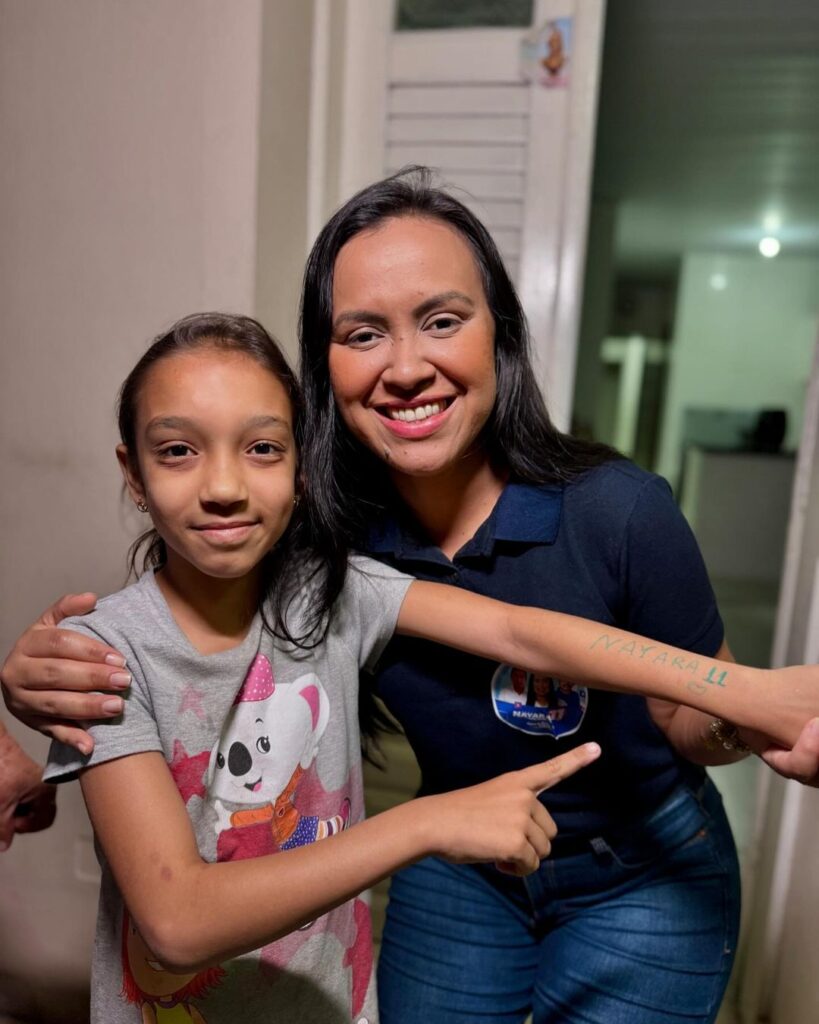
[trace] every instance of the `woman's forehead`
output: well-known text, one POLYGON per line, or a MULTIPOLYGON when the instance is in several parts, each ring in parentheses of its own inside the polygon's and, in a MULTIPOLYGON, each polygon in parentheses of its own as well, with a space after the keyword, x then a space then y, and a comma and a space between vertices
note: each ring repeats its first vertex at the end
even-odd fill
POLYGON ((387 220, 354 236, 341 249, 336 260, 333 284, 333 306, 357 300, 362 294, 383 297, 392 293, 427 292, 431 289, 439 292, 460 291, 474 293, 476 298, 483 296, 483 283, 475 257, 469 243, 460 232, 443 221, 431 217, 406 216, 387 220))

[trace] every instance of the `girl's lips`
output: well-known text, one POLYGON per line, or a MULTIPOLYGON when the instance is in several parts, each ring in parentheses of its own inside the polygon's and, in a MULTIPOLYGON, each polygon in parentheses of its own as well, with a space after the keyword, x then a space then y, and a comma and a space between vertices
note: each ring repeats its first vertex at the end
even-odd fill
POLYGON ((210 524, 193 528, 213 544, 228 546, 243 542, 258 524, 253 522, 232 524, 210 524))
MULTIPOLYGON (((396 436, 407 439, 424 439, 437 431, 447 418, 457 399, 451 398, 444 401, 440 399, 437 404, 445 406, 441 412, 432 414, 421 420, 409 421, 392 418, 379 408, 375 409, 382 423, 396 436)), ((423 404, 434 404, 432 403, 419 403, 419 407, 423 404)))

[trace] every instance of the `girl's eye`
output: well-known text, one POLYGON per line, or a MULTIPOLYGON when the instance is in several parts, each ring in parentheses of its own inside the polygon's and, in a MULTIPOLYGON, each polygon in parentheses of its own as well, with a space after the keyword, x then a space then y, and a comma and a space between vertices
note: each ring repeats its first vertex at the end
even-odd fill
POLYGON ((172 459, 183 458, 193 453, 193 449, 189 445, 181 443, 175 443, 167 446, 159 451, 160 457, 172 459))
POLYGON ((283 449, 281 446, 269 441, 260 441, 253 444, 249 450, 251 454, 263 457, 278 456, 283 455, 283 449))
POLYGON ((265 736, 257 738, 256 745, 257 750, 261 753, 269 753, 271 748, 269 737, 265 736))

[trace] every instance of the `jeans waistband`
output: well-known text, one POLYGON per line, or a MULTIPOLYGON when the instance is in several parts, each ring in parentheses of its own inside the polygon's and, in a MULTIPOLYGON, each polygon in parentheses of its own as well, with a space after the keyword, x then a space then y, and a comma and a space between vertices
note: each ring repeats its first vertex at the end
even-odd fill
POLYGON ((608 851, 644 847, 648 844, 662 847, 678 842, 683 842, 702 827, 705 819, 703 805, 720 796, 710 780, 706 779, 696 793, 684 784, 679 785, 663 802, 644 817, 607 829, 596 835, 561 837, 559 832, 552 844, 551 858, 559 858, 591 853, 604 854, 608 851))

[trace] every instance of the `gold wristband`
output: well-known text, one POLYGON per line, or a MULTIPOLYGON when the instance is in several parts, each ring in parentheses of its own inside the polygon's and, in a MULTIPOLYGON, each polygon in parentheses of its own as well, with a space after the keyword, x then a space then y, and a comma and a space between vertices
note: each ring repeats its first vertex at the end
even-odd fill
POLYGON ((737 727, 717 717, 709 724, 709 731, 710 735, 706 745, 713 750, 722 749, 739 753, 749 753, 751 749, 739 736, 737 727))

